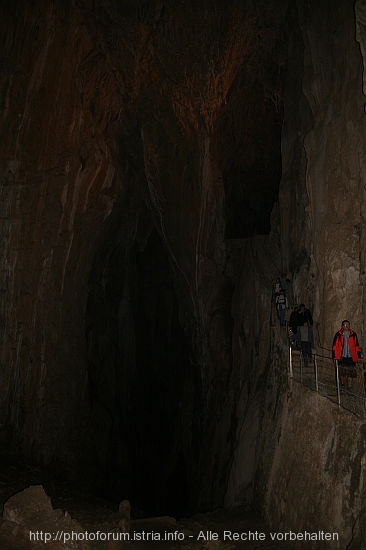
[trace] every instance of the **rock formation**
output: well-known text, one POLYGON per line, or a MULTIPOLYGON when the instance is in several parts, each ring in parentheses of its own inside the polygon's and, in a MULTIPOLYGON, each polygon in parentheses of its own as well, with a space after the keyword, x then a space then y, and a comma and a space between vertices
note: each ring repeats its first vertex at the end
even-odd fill
MULTIPOLYGON (((0 326, 2 339, 0 379, 2 428, 5 440, 18 446, 29 458, 62 475, 89 478, 120 500, 128 498, 153 511, 179 513, 245 502, 265 510, 269 521, 280 522, 286 513, 271 512, 267 504, 280 505, 273 495, 274 487, 284 490, 277 442, 295 429, 289 411, 287 371, 283 355, 271 337, 271 283, 280 272, 291 275, 296 300, 304 301, 314 312, 317 345, 327 347, 342 318, 349 317, 362 342, 364 337, 365 146, 363 76, 364 34, 363 0, 354 9, 350 2, 227 1, 203 0, 195 3, 104 0, 35 4, 17 0, 1 11, 1 233, 2 237, 0 326)), ((365 498, 360 485, 357 505, 352 505, 342 528, 345 541, 365 498)), ((311 398, 296 404, 306 416, 311 398)), ((295 440, 300 458, 304 439, 295 440)))

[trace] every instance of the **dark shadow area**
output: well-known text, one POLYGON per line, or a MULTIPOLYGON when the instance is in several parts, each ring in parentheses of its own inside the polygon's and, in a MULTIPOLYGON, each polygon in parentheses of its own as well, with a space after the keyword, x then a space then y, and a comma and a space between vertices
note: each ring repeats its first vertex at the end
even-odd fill
POLYGON ((134 245, 128 251, 121 245, 103 246, 92 273, 87 314, 87 328, 90 397, 95 429, 96 457, 101 475, 99 485, 104 497, 119 500, 129 498, 137 513, 182 515, 190 508, 189 480, 193 476, 195 440, 199 440, 199 424, 196 409, 200 384, 196 377, 197 369, 193 368, 189 337, 182 328, 179 319, 179 308, 168 256, 159 235, 153 230, 143 250, 134 245))
POLYGON ((281 135, 284 115, 283 98, 287 69, 287 57, 288 27, 284 17, 279 17, 276 24, 267 6, 262 19, 257 21, 257 26, 250 27, 250 31, 256 33, 256 38, 251 45, 256 51, 240 66, 218 118, 216 138, 219 164, 222 174, 225 193, 226 239, 245 238, 258 234, 270 234, 270 217, 274 204, 277 200, 282 171, 281 135))
POLYGON ((269 234, 270 228, 270 216, 275 202, 278 198, 278 192, 282 173, 281 152, 281 132, 283 113, 282 103, 278 96, 278 104, 273 99, 265 98, 263 88, 253 89, 253 95, 249 106, 234 97, 231 105, 226 106, 225 113, 220 123, 219 139, 224 143, 220 147, 220 161, 223 177, 225 194, 226 238, 244 238, 259 234, 269 234), (236 127, 236 133, 230 131, 230 127, 236 127))

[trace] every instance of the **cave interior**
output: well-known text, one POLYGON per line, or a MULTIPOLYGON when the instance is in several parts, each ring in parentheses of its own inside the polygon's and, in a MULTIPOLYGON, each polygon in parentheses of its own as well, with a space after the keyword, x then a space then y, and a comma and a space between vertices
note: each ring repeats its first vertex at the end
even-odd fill
MULTIPOLYGON (((1 357, 1 434, 3 445, 39 468, 39 483, 48 475, 71 480, 114 502, 130 499, 135 514, 182 516, 224 507, 239 459, 243 460, 242 486, 231 500, 261 509, 264 451, 259 461, 261 422, 269 410, 274 427, 288 386, 284 371, 274 380, 272 360, 271 305, 272 281, 283 272, 291 274, 312 307, 319 309, 320 301, 332 303, 332 293, 303 282, 312 268, 312 237, 304 216, 312 210, 310 185, 313 137, 308 139, 305 155, 304 137, 316 126, 315 118, 329 126, 340 117, 335 100, 324 115, 323 104, 330 96, 331 83, 340 90, 343 82, 334 68, 323 81, 308 77, 325 51, 329 67, 344 46, 338 29, 342 24, 354 34, 353 11, 343 2, 334 10, 315 2, 272 0, 199 0, 195 2, 160 0, 85 0, 43 4, 17 0, 2 10, 1 105, 1 207, 2 247, 0 316, 3 346, 1 357), (239 436, 247 432, 246 450, 242 451, 239 436), (319 33, 327 23, 334 33, 319 33), (333 54, 324 36, 338 49, 333 54)), ((355 83, 361 71, 361 56, 354 36, 349 42, 349 70, 344 81, 355 83)), ((314 215, 324 216, 324 202, 318 201, 314 215)), ((333 231, 321 232, 314 221, 314 233, 325 239, 333 231)), ((273 442, 280 429, 277 423, 269 439, 273 442)), ((363 105, 361 92, 352 104, 363 105)), ((319 130, 319 144, 327 141, 319 130)))

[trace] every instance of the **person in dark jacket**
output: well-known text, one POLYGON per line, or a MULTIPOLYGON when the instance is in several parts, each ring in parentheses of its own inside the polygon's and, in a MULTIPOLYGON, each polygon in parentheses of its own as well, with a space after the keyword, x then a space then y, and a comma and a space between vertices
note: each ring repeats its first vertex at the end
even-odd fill
POLYGON ((307 326, 312 328, 313 324, 313 320, 312 315, 309 309, 305 307, 305 304, 301 303, 298 308, 296 319, 297 324, 295 337, 296 339, 296 343, 297 347, 301 348, 301 335, 300 330, 307 322, 307 326))
POLYGON ((289 328, 289 335, 291 344, 294 344, 297 331, 298 324, 298 316, 299 306, 294 306, 293 310, 291 313, 288 324, 289 328))
POLYGON ((309 309, 303 304, 303 303, 299 305, 299 309, 297 318, 298 322, 298 326, 303 326, 306 321, 310 327, 314 326, 313 325, 313 320, 312 315, 309 309))
POLYGON ((344 386, 347 381, 348 388, 352 386, 352 378, 355 378, 357 375, 355 363, 362 360, 361 349, 358 340, 357 334, 350 327, 350 322, 347 320, 343 320, 341 328, 335 335, 333 339, 332 352, 332 356, 333 360, 338 362, 341 384, 344 386))

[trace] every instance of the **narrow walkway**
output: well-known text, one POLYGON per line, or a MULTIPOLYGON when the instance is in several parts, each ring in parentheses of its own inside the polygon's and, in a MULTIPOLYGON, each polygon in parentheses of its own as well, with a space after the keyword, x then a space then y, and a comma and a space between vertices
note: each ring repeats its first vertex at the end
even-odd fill
POLYGON ((285 355, 290 379, 300 383, 312 390, 317 392, 348 411, 360 417, 366 417, 366 393, 365 388, 366 382, 364 362, 356 364, 356 375, 352 380, 350 385, 342 386, 338 370, 338 363, 334 364, 331 354, 331 350, 327 350, 323 348, 315 351, 312 356, 312 360, 306 364, 300 350, 295 344, 291 344, 286 327, 280 327, 277 325, 272 325, 272 336, 277 342, 285 355))
POLYGON ((365 373, 363 363, 356 364, 355 375, 350 381, 349 385, 342 385, 338 371, 338 364, 334 365, 331 357, 316 353, 313 354, 312 361, 306 365, 299 350, 293 349, 290 345, 289 350, 289 373, 292 378, 327 398, 350 412, 360 417, 366 417, 365 373))

